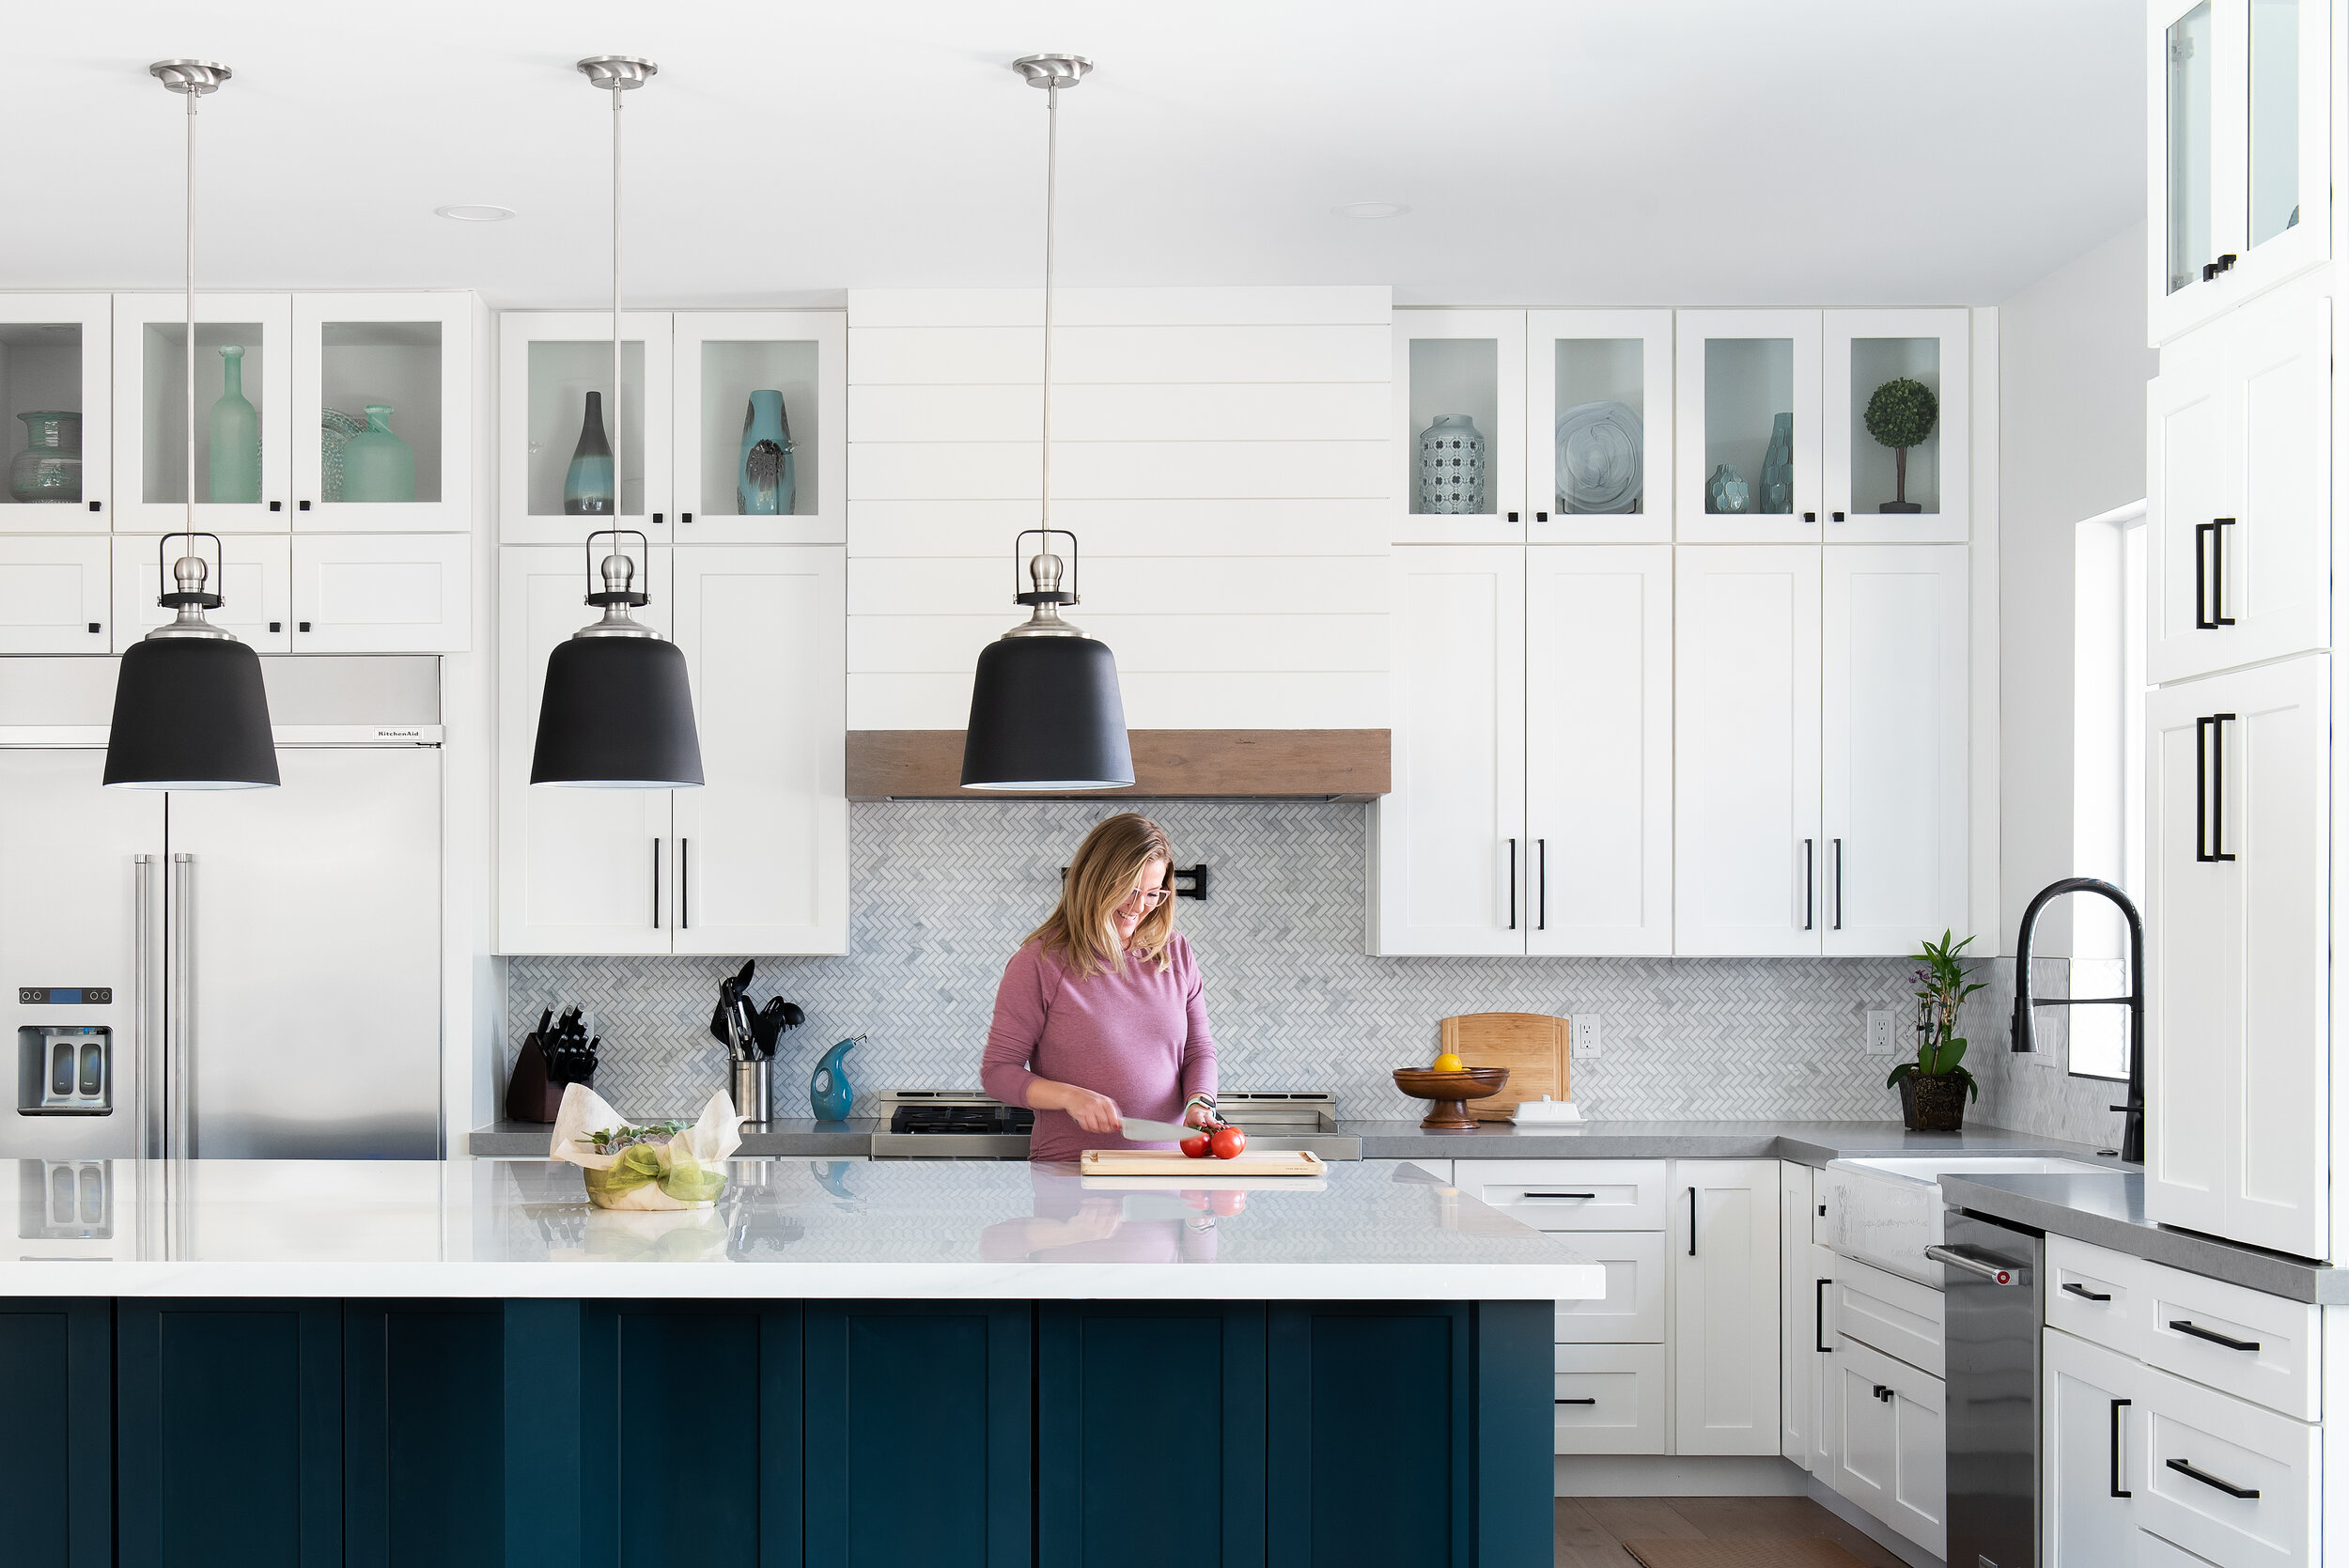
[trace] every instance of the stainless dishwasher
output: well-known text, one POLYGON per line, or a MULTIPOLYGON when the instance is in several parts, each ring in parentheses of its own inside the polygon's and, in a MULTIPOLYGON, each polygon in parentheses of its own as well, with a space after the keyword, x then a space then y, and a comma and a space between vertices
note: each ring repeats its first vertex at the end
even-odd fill
POLYGON ((2044 1320, 2044 1234, 1952 1209, 1944 1213, 1944 1240, 1926 1253, 1943 1265, 1946 1363, 1947 1568, 2036 1568, 2039 1559, 2039 1497, 2041 1330, 2044 1320))

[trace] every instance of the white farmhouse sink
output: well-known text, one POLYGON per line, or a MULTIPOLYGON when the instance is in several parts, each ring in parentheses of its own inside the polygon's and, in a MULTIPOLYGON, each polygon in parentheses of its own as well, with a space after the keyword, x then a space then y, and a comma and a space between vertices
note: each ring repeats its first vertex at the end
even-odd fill
POLYGON ((2113 1168, 2059 1157, 1951 1156, 1836 1159, 1825 1166, 1817 1188, 1826 1241, 1836 1252, 1937 1289, 1943 1285, 1941 1265, 1924 1256, 1925 1249, 1944 1241, 1943 1206, 1937 1180, 1940 1174, 2070 1174, 2109 1172, 2113 1168))

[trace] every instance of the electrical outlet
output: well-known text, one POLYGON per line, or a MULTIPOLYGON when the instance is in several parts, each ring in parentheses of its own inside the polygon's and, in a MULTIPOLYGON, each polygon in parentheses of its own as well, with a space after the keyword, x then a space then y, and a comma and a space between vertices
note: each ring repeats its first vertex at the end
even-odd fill
POLYGON ((1872 1056, 1890 1056, 1895 1053, 1894 1039, 1894 1013, 1888 1010, 1870 1010, 1865 1013, 1865 1054, 1872 1056))
POLYGON ((1599 1059, 1602 1054, 1602 1033, 1601 1016, 1594 1014, 1571 1015, 1570 1021, 1570 1034, 1572 1045, 1572 1056, 1577 1059, 1599 1059))

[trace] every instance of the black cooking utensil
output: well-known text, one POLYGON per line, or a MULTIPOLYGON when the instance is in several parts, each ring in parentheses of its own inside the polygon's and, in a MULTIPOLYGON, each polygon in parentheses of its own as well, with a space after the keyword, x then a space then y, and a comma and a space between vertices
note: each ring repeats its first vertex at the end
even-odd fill
POLYGON ((804 1014, 800 1007, 779 997, 771 999, 752 1017, 752 1032, 760 1058, 772 1058, 781 1034, 804 1023, 804 1014))

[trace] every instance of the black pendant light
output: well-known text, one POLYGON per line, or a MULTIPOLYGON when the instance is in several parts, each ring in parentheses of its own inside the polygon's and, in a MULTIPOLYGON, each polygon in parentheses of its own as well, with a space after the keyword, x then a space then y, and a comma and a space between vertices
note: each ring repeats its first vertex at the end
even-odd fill
MULTIPOLYGON (((612 536, 614 551, 600 563, 601 589, 591 586, 584 602, 603 609, 604 616, 553 649, 548 662, 531 771, 533 784, 652 789, 697 786, 705 783, 687 667, 681 650, 627 613, 649 601, 634 585, 636 568, 624 545, 630 534, 649 555, 645 535, 635 530, 599 530, 585 541, 592 567, 594 540, 612 536)), ((581 60, 577 68, 593 85, 613 94, 613 510, 618 514, 624 504, 623 348, 620 284, 621 111, 625 92, 642 86, 658 69, 651 61, 612 54, 581 60)))
POLYGON ((149 66, 150 74, 185 99, 185 226, 186 497, 181 555, 173 568, 174 590, 161 594, 158 603, 176 611, 176 618, 126 649, 119 667, 102 783, 115 787, 174 790, 215 790, 272 787, 280 784, 264 684, 257 653, 228 631, 207 622, 205 612, 222 606, 222 596, 206 589, 211 567, 196 551, 195 538, 210 537, 219 555, 219 538, 194 531, 195 433, 194 255, 194 138, 198 101, 231 77, 230 70, 215 62, 168 59, 149 66))
POLYGON ((1076 557, 1076 536, 1050 524, 1050 420, 1058 91, 1079 84, 1092 65, 1084 56, 1062 54, 1026 56, 1012 67, 1048 96, 1048 172, 1045 242, 1040 526, 1015 538, 1015 585, 1019 540, 1037 533, 1043 545, 1029 564, 1030 588, 1015 593, 1016 601, 1032 607, 1031 618, 982 650, 975 671, 961 780, 963 787, 1006 790, 1060 790, 1126 787, 1135 781, 1112 650, 1059 617, 1059 606, 1079 603, 1073 569, 1064 589, 1062 560, 1050 551, 1052 535, 1068 538, 1072 567, 1076 557))

